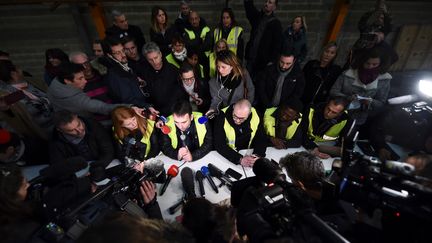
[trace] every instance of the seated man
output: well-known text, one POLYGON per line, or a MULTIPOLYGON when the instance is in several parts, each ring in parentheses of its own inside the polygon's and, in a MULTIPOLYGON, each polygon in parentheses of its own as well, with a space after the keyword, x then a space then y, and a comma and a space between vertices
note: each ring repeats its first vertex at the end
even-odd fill
POLYGON ((299 126, 301 122, 302 116, 300 112, 302 109, 302 104, 299 99, 293 99, 289 100, 287 104, 284 104, 277 108, 276 107, 270 108, 265 111, 264 118, 264 129, 266 134, 270 141, 270 145, 268 146, 273 146, 278 149, 283 149, 300 147, 302 142, 302 130, 299 126))
POLYGON ((338 157, 340 149, 338 147, 330 146, 322 146, 318 147, 317 142, 334 141, 345 136, 352 125, 352 121, 348 116, 346 111, 349 101, 343 97, 331 97, 327 103, 318 104, 314 107, 311 107, 305 111, 305 115, 302 120, 303 138, 303 147, 312 151, 313 154, 323 159, 326 159, 330 157, 329 153, 338 157))
POLYGON ((162 136, 162 150, 164 154, 171 158, 189 162, 202 158, 212 150, 212 132, 208 123, 202 124, 198 123, 198 118, 202 116, 202 114, 198 112, 192 112, 192 107, 188 101, 178 101, 173 108, 173 114, 168 117, 168 121, 166 125, 170 127, 171 130, 169 134, 162 136))
POLYGON ((68 111, 58 111, 54 117, 55 128, 54 136, 50 145, 50 164, 65 163, 66 159, 76 158, 82 161, 92 162, 90 165, 89 171, 94 181, 99 181, 105 178, 105 168, 114 160, 114 148, 110 137, 106 130, 98 123, 96 121, 84 119, 73 113, 68 111))
POLYGON ((242 99, 233 105, 226 107, 222 111, 217 117, 214 124, 215 148, 220 154, 230 161, 236 164, 240 164, 243 166, 252 167, 258 157, 265 157, 266 143, 265 135, 259 116, 248 100, 242 99), (243 156, 237 151, 244 149, 248 149, 250 148, 254 148, 254 155, 249 155, 243 156))

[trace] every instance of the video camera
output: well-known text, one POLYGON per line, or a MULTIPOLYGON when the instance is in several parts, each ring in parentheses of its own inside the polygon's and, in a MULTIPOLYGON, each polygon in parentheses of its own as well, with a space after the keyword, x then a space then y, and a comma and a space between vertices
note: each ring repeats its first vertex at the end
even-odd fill
POLYGON ((231 202, 233 206, 237 208, 237 224, 239 233, 247 235, 251 242, 262 242, 269 239, 289 238, 295 240, 309 241, 297 233, 307 231, 314 235, 318 235, 320 239, 324 239, 327 242, 348 242, 342 236, 330 227, 313 213, 312 201, 306 193, 296 186, 286 181, 286 177, 277 163, 264 158, 260 158, 254 163, 253 170, 256 176, 244 179, 234 183, 232 189, 231 202))

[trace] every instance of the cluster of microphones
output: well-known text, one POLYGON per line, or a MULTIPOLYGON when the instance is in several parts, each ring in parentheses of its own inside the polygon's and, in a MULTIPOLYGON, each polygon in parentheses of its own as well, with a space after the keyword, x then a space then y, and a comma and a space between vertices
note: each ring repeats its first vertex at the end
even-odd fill
MULTIPOLYGON (((202 166, 201 169, 194 172, 191 168, 187 167, 183 168, 180 173, 183 189, 185 194, 181 200, 169 208, 168 210, 171 215, 178 211, 185 202, 192 198, 198 197, 195 191, 195 179, 198 183, 200 197, 205 197, 205 193, 204 180, 207 180, 212 189, 215 193, 219 193, 219 187, 226 186, 231 189, 233 182, 233 178, 229 175, 218 168, 209 162, 208 166, 202 166), (221 183, 217 186, 212 177, 216 177, 221 183)), ((167 172, 167 178, 161 189, 159 194, 162 195, 164 194, 171 180, 179 174, 179 168, 175 165, 171 165, 167 172)))

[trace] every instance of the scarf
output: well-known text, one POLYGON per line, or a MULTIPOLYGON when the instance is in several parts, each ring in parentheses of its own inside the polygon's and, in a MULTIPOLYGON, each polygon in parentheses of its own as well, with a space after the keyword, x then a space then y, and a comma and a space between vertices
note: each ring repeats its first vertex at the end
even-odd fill
POLYGON ((360 80, 363 84, 367 85, 371 83, 376 80, 379 75, 379 67, 375 67, 377 68, 368 69, 360 68, 358 70, 358 76, 360 80))
POLYGON ((173 49, 173 54, 176 59, 181 61, 182 62, 184 61, 187 56, 187 49, 185 48, 184 47, 183 51, 179 52, 174 52, 174 51, 173 49))
POLYGON ((223 87, 229 90, 233 90, 239 86, 242 80, 241 77, 235 78, 233 78, 233 72, 230 73, 230 74, 225 77, 220 77, 220 82, 223 87))

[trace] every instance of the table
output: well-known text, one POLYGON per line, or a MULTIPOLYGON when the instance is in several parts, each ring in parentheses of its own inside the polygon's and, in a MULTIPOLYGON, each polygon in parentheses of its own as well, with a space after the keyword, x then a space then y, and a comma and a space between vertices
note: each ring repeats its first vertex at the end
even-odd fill
MULTIPOLYGON (((241 165, 236 165, 226 159, 221 155, 215 151, 211 151, 211 152, 199 160, 187 163, 180 168, 177 176, 172 179, 165 192, 162 196, 159 195, 159 191, 163 184, 158 184, 158 200, 162 213, 163 219, 171 221, 181 213, 181 210, 177 211, 174 215, 169 215, 168 208, 178 202, 183 198, 184 194, 180 176, 181 170, 185 167, 189 167, 195 172, 203 166, 207 166, 210 162, 224 172, 229 168, 230 168, 242 174, 242 179, 248 177, 255 176, 251 168, 244 167, 244 172, 241 165)), ((231 195, 231 191, 225 186, 219 187, 219 193, 215 193, 209 184, 206 178, 203 183, 205 190, 205 198, 213 203, 217 203, 226 199, 229 199, 231 195)), ((279 150, 269 146, 266 151, 266 158, 275 160, 279 163, 279 159, 289 154, 300 151, 305 151, 304 148, 287 149, 279 150)), ((172 165, 181 165, 181 162, 171 159, 166 156, 161 154, 156 157, 164 162, 164 166, 166 170, 172 165)), ((322 160, 326 171, 331 169, 331 165, 334 158, 329 158, 331 159, 322 160)), ((195 191, 197 196, 199 196, 199 189, 197 181, 195 179, 195 191)), ((243 150, 239 152, 242 154, 252 154, 252 149, 248 150, 243 150)), ((221 183, 217 178, 213 178, 217 186, 221 183)))

